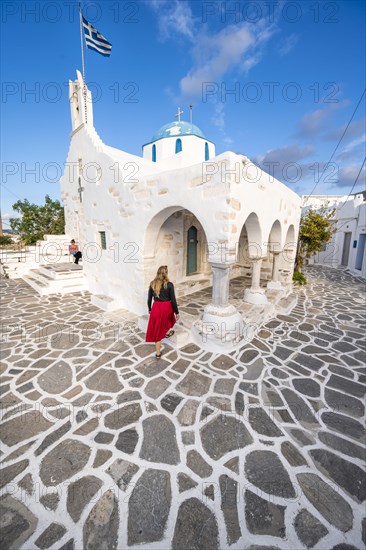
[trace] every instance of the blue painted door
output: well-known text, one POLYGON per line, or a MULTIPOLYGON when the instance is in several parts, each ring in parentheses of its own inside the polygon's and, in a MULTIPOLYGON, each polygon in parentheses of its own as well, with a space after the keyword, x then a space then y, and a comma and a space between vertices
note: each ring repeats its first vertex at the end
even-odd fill
POLYGON ((187 275, 192 273, 197 272, 197 245, 198 241, 197 236, 197 231, 196 227, 192 226, 188 229, 187 242, 187 275))

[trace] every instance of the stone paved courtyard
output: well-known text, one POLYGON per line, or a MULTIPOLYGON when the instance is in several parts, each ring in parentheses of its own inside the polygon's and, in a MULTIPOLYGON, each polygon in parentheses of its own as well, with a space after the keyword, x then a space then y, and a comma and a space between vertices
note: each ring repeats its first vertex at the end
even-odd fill
MULTIPOLYGON (((1 548, 46 549, 213 549, 360 549, 366 546, 365 403, 365 331, 366 325, 364 284, 341 271, 316 267, 308 271, 308 287, 297 290, 298 300, 290 315, 281 315, 264 326, 253 341, 228 354, 213 354, 192 343, 177 351, 165 344, 162 360, 155 360, 153 346, 144 343, 144 334, 137 328, 135 315, 107 314, 91 305, 89 293, 40 297, 24 281, 3 279, 1 391, 2 421, 0 430, 1 452, 1 548)), ((204 290, 180 300, 182 315, 197 314, 210 295, 204 290)))

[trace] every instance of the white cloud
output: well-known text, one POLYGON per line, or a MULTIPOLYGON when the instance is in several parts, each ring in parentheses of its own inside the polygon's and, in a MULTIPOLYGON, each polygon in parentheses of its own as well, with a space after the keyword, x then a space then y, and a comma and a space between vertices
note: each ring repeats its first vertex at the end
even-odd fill
POLYGON ((348 143, 344 148, 342 152, 343 153, 347 153, 354 150, 356 148, 360 145, 364 145, 366 140, 366 135, 365 133, 348 143))
MULTIPOLYGON (((269 22, 267 18, 263 18, 254 25, 244 21, 237 24, 230 24, 217 31, 213 31, 209 28, 209 24, 204 24, 194 17, 189 2, 182 0, 145 0, 157 16, 158 20, 160 40, 183 38, 188 42, 188 53, 192 60, 192 65, 185 75, 181 79, 179 84, 180 94, 179 101, 192 101, 203 95, 203 83, 213 83, 216 91, 207 99, 214 105, 214 112, 213 123, 222 131, 224 143, 232 143, 231 138, 226 135, 224 107, 218 105, 221 98, 218 92, 221 86, 226 84, 225 80, 235 71, 236 75, 245 76, 261 60, 265 46, 274 34, 279 31, 276 21, 280 15, 280 10, 275 10, 274 22, 269 22)), ((169 96, 173 97, 172 90, 168 90, 169 96)))
POLYGON ((314 177, 314 173, 311 169, 311 164, 308 162, 303 162, 303 160, 313 155, 314 151, 313 145, 300 146, 295 144, 268 150, 269 151, 252 159, 259 167, 263 170, 280 181, 284 182, 291 187, 309 178, 314 177))
POLYGON ((298 124, 297 133, 298 136, 307 137, 314 137, 323 130, 324 123, 328 121, 331 115, 330 111, 326 109, 318 109, 310 113, 305 114, 299 122, 298 124))
POLYGON ((222 135, 222 139, 225 146, 228 147, 234 143, 234 141, 231 137, 227 135, 226 131, 225 116, 225 103, 215 100, 211 101, 214 105, 214 114, 212 120, 213 125, 217 127, 222 135))
POLYGON ((261 48, 275 32, 274 28, 268 29, 259 23, 254 27, 245 22, 237 25, 229 25, 218 32, 210 35, 203 31, 201 35, 197 36, 197 42, 193 50, 194 64, 187 74, 180 80, 180 88, 183 96, 189 97, 201 95, 203 83, 221 81, 230 70, 236 69, 245 74, 260 61, 262 53, 261 48))
POLYGON ((225 118, 224 103, 220 102, 216 101, 218 102, 215 102, 214 115, 212 119, 212 123, 222 131, 225 126, 225 118))
POLYGON ((193 40, 195 23, 189 2, 178 0, 147 0, 147 5, 154 10, 158 17, 159 33, 159 37, 162 42, 180 35, 191 40, 193 40))
POLYGON ((276 162, 283 166, 284 165, 291 162, 298 162, 308 157, 313 154, 314 150, 314 146, 312 145, 301 146, 297 145, 287 145, 285 146, 269 150, 264 154, 256 157, 256 161, 262 165, 265 163, 272 163, 276 162))
POLYGON ((226 146, 231 146, 234 142, 234 140, 228 136, 225 136, 223 140, 223 142, 224 142, 226 146))
POLYGON ((299 40, 299 36, 295 34, 292 34, 285 38, 285 39, 282 43, 282 44, 279 48, 278 52, 280 56, 284 56, 288 54, 295 46, 298 42, 299 40))
MULTIPOLYGON (((349 138, 358 136, 362 132, 363 132, 366 126, 366 119, 364 118, 358 120, 352 121, 348 127, 346 132, 345 137, 349 139, 349 138)), ((346 125, 337 128, 330 131, 324 136, 326 140, 333 141, 338 141, 341 137, 345 129, 346 125)))
MULTIPOLYGON (((361 162, 358 164, 351 164, 340 169, 338 173, 338 182, 334 185, 337 187, 347 187, 351 188, 355 181, 360 170, 361 162)), ((355 188, 358 189, 360 188, 365 189, 366 185, 366 167, 364 166, 360 174, 355 188)))
POLYGON ((349 100, 343 100, 335 103, 331 103, 324 107, 305 114, 297 124, 297 128, 295 133, 295 137, 310 138, 318 137, 326 131, 329 130, 329 124, 334 115, 337 110, 347 107, 349 104, 349 100))

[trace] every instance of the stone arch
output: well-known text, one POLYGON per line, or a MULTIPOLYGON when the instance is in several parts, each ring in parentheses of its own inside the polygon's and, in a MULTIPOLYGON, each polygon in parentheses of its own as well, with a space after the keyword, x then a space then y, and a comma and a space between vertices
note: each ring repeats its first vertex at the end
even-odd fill
POLYGON ((281 224, 278 219, 273 222, 273 223, 268 236, 268 247, 271 252, 275 250, 279 252, 282 248, 282 229, 281 224))
POLYGON ((263 246, 262 231, 259 219, 256 213, 253 212, 248 215, 240 231, 237 253, 237 260, 239 265, 243 265, 251 259, 261 257, 263 246))
POLYGON ((287 273, 287 278, 289 279, 293 272, 294 268, 294 264, 296 256, 297 244, 295 228, 293 224, 289 224, 291 225, 287 228, 285 242, 281 255, 281 269, 284 274, 287 273))
POLYGON ((173 214, 178 211, 182 209, 182 207, 176 206, 172 206, 164 209, 155 214, 152 218, 148 223, 145 231, 144 244, 144 248, 143 252, 145 256, 149 257, 154 254, 155 250, 156 241, 160 228, 167 219, 173 214))
POLYGON ((187 272, 187 235, 189 227, 193 225, 197 228, 198 243, 198 250, 197 255, 198 259, 197 272, 195 275, 206 274, 210 271, 207 259, 207 233, 203 224, 198 216, 193 212, 181 206, 176 205, 165 208, 154 215, 148 223, 145 231, 143 252, 144 272, 144 283, 148 285, 154 276, 159 265, 168 265, 171 278, 177 283, 183 282, 188 279, 187 272))
POLYGON ((289 257, 289 261, 294 261, 296 255, 297 243, 296 235, 294 226, 292 223, 288 228, 286 234, 285 242, 283 250, 284 250, 289 257))
POLYGON ((267 242, 263 244, 267 247, 267 253, 265 257, 264 255, 261 267, 262 271, 262 277, 268 281, 273 277, 274 271, 274 264, 278 265, 280 260, 279 255, 282 251, 283 245, 282 227, 280 222, 277 218, 272 224, 267 237, 266 241, 267 242))
POLYGON ((295 229, 293 224, 291 224, 288 228, 286 233, 286 237, 285 244, 290 243, 295 243, 295 229))

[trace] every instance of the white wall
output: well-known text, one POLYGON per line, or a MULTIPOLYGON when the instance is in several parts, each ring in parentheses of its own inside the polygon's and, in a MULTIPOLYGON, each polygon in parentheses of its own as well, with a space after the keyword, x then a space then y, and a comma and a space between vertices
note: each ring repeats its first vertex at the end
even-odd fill
POLYGON ((215 146, 212 142, 200 137, 192 135, 179 135, 160 139, 143 147, 143 158, 152 161, 152 149, 154 144, 156 148, 156 163, 162 169, 170 169, 189 166, 198 163, 205 161, 205 144, 208 143, 209 153, 209 158, 215 157, 215 146), (180 139, 182 143, 182 151, 175 154, 176 140, 180 139))
MULTIPOLYGON (((336 232, 324 250, 314 255, 312 259, 316 263, 333 267, 341 267, 345 236, 347 232, 351 233, 349 256, 347 268, 354 274, 361 277, 366 278, 366 248, 363 255, 362 269, 356 269, 356 259, 359 248, 362 243, 361 235, 366 233, 366 204, 363 193, 359 193, 351 196, 338 196, 334 197, 324 196, 318 196, 316 201, 312 207, 330 206, 328 208, 336 207, 336 211, 334 216, 337 221, 336 228, 336 232), (356 240, 356 248, 353 247, 356 240)), ((303 214, 308 210, 311 200, 303 210, 303 214)))

